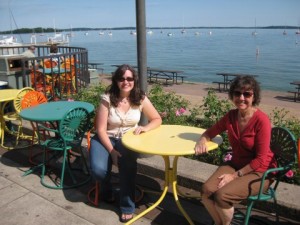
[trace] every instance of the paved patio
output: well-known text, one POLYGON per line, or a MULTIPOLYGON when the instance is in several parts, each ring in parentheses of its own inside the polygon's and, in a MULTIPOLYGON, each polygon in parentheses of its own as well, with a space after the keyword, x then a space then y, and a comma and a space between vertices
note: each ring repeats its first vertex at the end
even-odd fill
MULTIPOLYGON (((118 203, 110 204, 101 202, 98 207, 94 207, 88 202, 87 195, 88 190, 94 185, 92 181, 79 188, 66 190, 55 190, 46 188, 41 185, 38 171, 22 178, 22 173, 31 167, 28 161, 28 148, 17 149, 8 151, 0 147, 1 162, 0 167, 0 196, 1 224, 9 225, 22 224, 38 225, 43 224, 90 224, 120 224, 118 215, 119 215, 118 203)), ((138 220, 133 224, 169 225, 173 224, 180 225, 188 224, 184 217, 179 213, 170 190, 166 199, 156 209, 152 211, 143 218, 138 220)), ((156 174, 138 173, 138 185, 145 190, 144 196, 141 201, 137 204, 136 213, 138 213, 150 206, 159 196, 154 192, 161 190, 163 182, 156 174)), ((181 198, 181 203, 196 225, 204 225, 211 224, 211 219, 199 200, 191 199, 181 198)), ((252 220, 251 224, 273 224, 275 220, 274 216, 264 211, 254 210, 255 218, 261 221, 252 220)), ((280 217, 280 224, 293 225, 300 224, 299 219, 295 219, 280 217)), ((185 187, 180 187, 182 192, 193 195, 200 193, 196 191, 185 187)), ((234 220, 233 225, 243 224, 241 221, 234 220)), ((139 171, 143 171, 143 164, 141 162, 139 166, 139 171)), ((243 211, 245 207, 241 205, 237 207, 243 211)), ((33 147, 38 150, 38 145, 33 147)), ((117 172, 114 178, 117 179, 117 172)), ((74 163, 78 163, 75 159, 74 163)))

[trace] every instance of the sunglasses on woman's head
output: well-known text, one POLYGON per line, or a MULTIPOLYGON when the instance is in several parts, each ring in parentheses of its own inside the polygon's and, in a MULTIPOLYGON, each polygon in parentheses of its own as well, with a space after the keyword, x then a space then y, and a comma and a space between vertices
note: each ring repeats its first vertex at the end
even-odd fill
POLYGON ((238 91, 234 91, 233 94, 235 97, 240 97, 242 95, 246 98, 251 98, 249 97, 253 96, 253 92, 249 91, 242 92, 238 91))
POLYGON ((135 81, 134 80, 134 78, 132 77, 128 77, 126 78, 122 77, 118 79, 118 82, 124 82, 125 80, 129 82, 135 81))

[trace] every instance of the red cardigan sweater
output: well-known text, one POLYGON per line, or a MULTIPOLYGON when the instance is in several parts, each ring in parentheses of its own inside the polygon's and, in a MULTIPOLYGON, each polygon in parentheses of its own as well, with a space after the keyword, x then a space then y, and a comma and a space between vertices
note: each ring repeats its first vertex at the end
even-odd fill
POLYGON ((212 138, 221 133, 227 130, 230 144, 232 147, 232 154, 231 165, 237 170, 241 169, 246 165, 250 163, 251 168, 255 171, 260 172, 265 172, 267 169, 276 167, 274 155, 270 148, 271 128, 271 124, 268 116, 259 109, 255 112, 243 131, 244 132, 240 132, 238 126, 238 109, 230 110, 230 111, 213 126, 205 132, 210 138, 212 138))

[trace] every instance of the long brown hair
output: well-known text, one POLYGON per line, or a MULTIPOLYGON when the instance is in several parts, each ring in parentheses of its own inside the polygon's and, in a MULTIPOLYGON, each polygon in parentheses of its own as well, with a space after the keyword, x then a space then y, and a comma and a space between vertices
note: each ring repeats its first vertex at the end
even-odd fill
POLYGON ((131 71, 134 79, 134 86, 130 93, 129 98, 130 101, 132 105, 138 106, 141 104, 141 100, 145 98, 145 93, 141 90, 140 89, 139 85, 139 81, 137 73, 132 66, 131 66, 127 64, 122 64, 124 65, 119 66, 113 74, 112 77, 112 84, 107 88, 106 93, 110 95, 110 100, 111 104, 115 107, 117 107, 119 100, 120 94, 120 90, 118 86, 118 82, 123 76, 127 70, 131 71))

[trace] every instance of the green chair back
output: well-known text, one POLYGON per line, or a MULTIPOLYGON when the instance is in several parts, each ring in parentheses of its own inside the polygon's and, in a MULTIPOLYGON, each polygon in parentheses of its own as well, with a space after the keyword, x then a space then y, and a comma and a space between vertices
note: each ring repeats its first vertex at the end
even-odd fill
POLYGON ((65 114, 63 118, 60 122, 59 128, 59 132, 62 139, 63 139, 67 142, 72 142, 72 143, 76 142, 80 142, 81 144, 82 138, 83 138, 86 131, 88 131, 89 127, 89 115, 88 111, 84 108, 82 108, 78 107, 78 108, 71 109, 70 111, 65 114))
POLYGON ((278 181, 279 182, 282 176, 283 176, 287 173, 286 172, 290 170, 296 162, 297 160, 297 149, 296 140, 294 136, 288 129, 281 127, 276 127, 272 128, 270 149, 274 152, 278 167, 282 169, 277 173, 276 177, 278 181))
POLYGON ((51 129, 40 124, 39 126, 46 130, 48 130, 56 133, 56 136, 48 139, 42 144, 44 148, 44 152, 42 168, 41 183, 45 186, 49 188, 57 189, 68 188, 72 188, 80 186, 88 182, 90 178, 90 175, 82 181, 77 181, 74 176, 71 170, 70 155, 75 148, 79 149, 83 164, 87 169, 86 161, 81 146, 82 140, 85 134, 89 128, 90 119, 89 112, 84 108, 78 107, 70 110, 65 114, 59 124, 57 129, 51 129), (45 181, 46 169, 46 151, 48 154, 50 150, 62 153, 63 157, 62 161, 62 165, 60 178, 60 182, 54 182, 55 185, 49 184, 45 181), (68 171, 73 182, 73 184, 69 185, 64 184, 65 169, 68 171))
POLYGON ((245 216, 244 225, 248 225, 251 213, 252 208, 254 203, 258 201, 267 201, 273 199, 274 203, 274 207, 276 212, 276 223, 279 224, 279 217, 277 204, 276 193, 277 188, 280 182, 287 172, 292 169, 293 165, 297 162, 297 149, 296 140, 294 136, 288 129, 281 127, 273 127, 271 133, 271 139, 270 148, 274 153, 278 166, 278 167, 267 170, 264 174, 262 178, 262 182, 260 190, 258 195, 248 197, 247 211, 245 216), (275 180, 266 193, 263 190, 264 183, 266 178, 270 175, 274 176, 275 172, 275 180))

